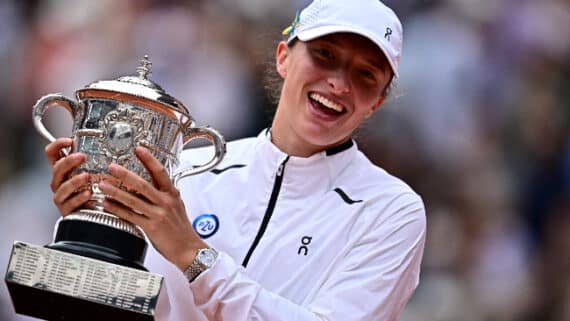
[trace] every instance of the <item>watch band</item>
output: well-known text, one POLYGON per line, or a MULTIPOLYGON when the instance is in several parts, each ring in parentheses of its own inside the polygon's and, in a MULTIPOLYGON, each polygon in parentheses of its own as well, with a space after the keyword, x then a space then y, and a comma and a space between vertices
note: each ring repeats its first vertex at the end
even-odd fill
POLYGON ((185 276, 189 282, 193 282, 200 274, 210 268, 215 262, 218 256, 218 252, 212 248, 204 248, 197 250, 195 258, 191 264, 184 272, 185 276))

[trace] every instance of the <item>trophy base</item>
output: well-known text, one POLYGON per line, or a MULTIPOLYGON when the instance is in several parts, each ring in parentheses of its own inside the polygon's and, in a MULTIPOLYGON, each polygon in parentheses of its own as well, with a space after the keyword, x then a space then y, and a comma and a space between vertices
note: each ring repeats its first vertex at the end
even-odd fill
POLYGON ((93 222, 77 220, 64 220, 60 221, 57 229, 55 238, 53 243, 46 246, 48 248, 92 258, 115 264, 134 268, 146 271, 143 265, 144 258, 146 253, 147 245, 145 240, 132 234, 103 224, 93 222))
POLYGON ((154 314, 162 280, 161 276, 151 273, 56 250, 15 241, 5 279, 16 313, 52 321, 72 321, 79 320, 90 321, 117 320, 150 321, 154 320, 154 314))

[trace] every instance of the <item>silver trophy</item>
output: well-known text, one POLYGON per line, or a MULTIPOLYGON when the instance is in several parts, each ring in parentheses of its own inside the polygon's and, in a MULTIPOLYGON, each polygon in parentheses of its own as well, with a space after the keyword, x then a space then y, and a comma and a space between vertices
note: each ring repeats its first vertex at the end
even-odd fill
POLYGON ((15 241, 5 278, 16 312, 50 320, 153 320, 162 277, 148 272, 143 265, 147 244, 141 228, 103 210, 101 203, 106 197, 98 188, 99 181, 106 180, 128 190, 107 173, 109 164, 118 163, 150 182, 151 177, 134 153, 135 146, 144 146, 163 164, 175 185, 181 178, 210 170, 220 162, 225 153, 225 141, 217 131, 208 127, 198 127, 185 106, 165 92, 160 86, 148 79, 151 64, 146 55, 137 69, 138 76, 127 76, 112 80, 98 81, 76 91, 76 101, 57 93, 41 97, 33 108, 33 122, 39 133, 49 141, 56 140, 41 122, 45 112, 52 106, 62 106, 70 112, 73 118, 72 136, 74 143, 71 152, 83 152, 88 158, 71 176, 86 172, 90 174, 89 187, 92 191, 92 199, 86 206, 60 220, 56 229, 54 242, 44 247, 15 241), (181 151, 193 138, 206 138, 215 146, 212 159, 203 165, 176 172, 181 151))

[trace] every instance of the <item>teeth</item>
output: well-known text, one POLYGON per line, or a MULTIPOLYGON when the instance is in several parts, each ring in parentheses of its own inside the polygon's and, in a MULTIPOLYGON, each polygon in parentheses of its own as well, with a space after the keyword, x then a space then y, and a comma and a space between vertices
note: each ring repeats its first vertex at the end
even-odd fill
POLYGON ((310 98, 315 100, 317 101, 326 107, 330 109, 332 109, 338 112, 342 112, 345 108, 343 106, 331 101, 328 99, 316 93, 311 93, 310 98))

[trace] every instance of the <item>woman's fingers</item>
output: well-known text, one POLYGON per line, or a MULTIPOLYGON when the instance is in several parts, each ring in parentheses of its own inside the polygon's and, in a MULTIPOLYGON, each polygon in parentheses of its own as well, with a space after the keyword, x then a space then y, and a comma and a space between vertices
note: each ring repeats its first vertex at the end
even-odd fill
POLYGON ((86 160, 86 155, 81 153, 75 153, 57 160, 53 166, 53 171, 52 180, 50 186, 53 192, 55 192, 63 182, 67 179, 70 172, 86 160))
POLYGON ((129 208, 113 200, 105 199, 103 202, 103 206, 105 210, 109 212, 124 220, 139 226, 144 227, 146 222, 148 221, 148 218, 135 212, 129 208))
POLYGON ((168 173, 163 165, 151 154, 149 150, 141 146, 139 146, 135 149, 135 153, 141 162, 145 167, 151 176, 153 180, 157 186, 159 190, 167 192, 171 192, 173 189, 176 190, 172 182, 168 173))
POLYGON ((88 189, 80 192, 76 192, 82 187, 87 186, 89 179, 89 173, 82 173, 82 174, 75 176, 61 184, 54 192, 53 201, 63 215, 66 215, 77 209, 80 206, 86 203, 91 198, 91 191, 88 189))
POLYGON ((57 139, 53 142, 46 146, 44 151, 46 156, 48 160, 52 166, 62 157, 62 149, 64 148, 71 147, 74 141, 70 138, 63 137, 57 139))
POLYGON ((117 202, 138 213, 151 213, 153 209, 153 205, 147 202, 141 198, 135 195, 120 188, 118 188, 107 182, 103 181, 99 183, 99 187, 102 192, 117 202))
POLYGON ((159 192, 152 184, 148 182, 138 175, 117 164, 110 164, 108 169, 110 174, 116 179, 121 182, 121 184, 131 191, 135 191, 151 202, 155 204, 160 203, 160 197, 159 192))
POLYGON ((87 186, 89 179, 89 173, 82 173, 71 178, 60 185, 54 192, 54 203, 59 207, 69 198, 70 198, 72 194, 76 193, 81 187, 87 186))
POLYGON ((89 201, 91 194, 91 190, 85 190, 81 192, 77 192, 82 187, 87 186, 89 179, 89 174, 85 173, 78 175, 68 179, 70 173, 85 161, 86 155, 79 153, 72 154, 68 156, 63 156, 62 149, 73 146, 73 140, 69 138, 59 138, 45 147, 45 155, 52 166, 53 172, 50 185, 51 189, 54 193, 53 198, 55 204, 63 215, 67 215, 89 201))
MULTIPOLYGON (((61 213, 65 216, 71 213, 89 200, 91 196, 91 192, 89 190, 85 190, 76 194, 75 194, 67 199, 61 203, 56 203, 61 213)), ((53 198, 57 197, 57 193, 53 198)))

